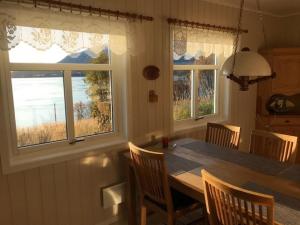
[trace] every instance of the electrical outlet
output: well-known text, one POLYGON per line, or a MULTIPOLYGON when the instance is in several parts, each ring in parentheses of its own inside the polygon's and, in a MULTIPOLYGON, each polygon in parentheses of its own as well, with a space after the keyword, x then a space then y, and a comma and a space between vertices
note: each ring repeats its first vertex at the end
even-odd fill
POLYGON ((125 195, 126 183, 124 182, 118 184, 103 188, 101 188, 102 198, 102 204, 103 208, 108 208, 121 203, 125 202, 125 195))

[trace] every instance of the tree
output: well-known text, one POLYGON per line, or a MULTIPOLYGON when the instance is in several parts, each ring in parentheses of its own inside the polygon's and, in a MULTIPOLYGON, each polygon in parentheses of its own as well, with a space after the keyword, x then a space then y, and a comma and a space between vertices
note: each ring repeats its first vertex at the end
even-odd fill
POLYGON ((77 120, 81 120, 88 117, 87 114, 88 116, 88 110, 87 105, 82 102, 83 101, 79 101, 81 102, 75 103, 74 108, 74 110, 77 120))
MULTIPOLYGON (((84 80, 88 87, 87 92, 91 100, 90 108, 91 116, 97 120, 99 131, 110 131, 111 129, 111 88, 110 71, 88 71, 84 80)), ((102 51, 97 58, 93 59, 90 63, 97 64, 105 64, 109 63, 109 57, 106 51, 102 51)))

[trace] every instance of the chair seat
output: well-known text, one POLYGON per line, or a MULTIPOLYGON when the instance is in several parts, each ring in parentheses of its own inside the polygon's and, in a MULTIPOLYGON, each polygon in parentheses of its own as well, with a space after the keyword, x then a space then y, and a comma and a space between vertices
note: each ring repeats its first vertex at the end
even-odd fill
MULTIPOLYGON (((178 217, 185 215, 193 210, 200 208, 203 206, 200 202, 176 190, 171 188, 171 195, 173 202, 174 212, 177 218, 178 217)), ((145 195, 145 199, 153 204, 154 204, 160 208, 165 211, 167 211, 167 209, 166 205, 158 203, 154 200, 146 196, 145 195)))
POLYGON ((199 208, 201 204, 200 203, 200 202, 180 192, 176 190, 171 188, 171 194, 173 202, 174 207, 174 211, 180 211, 184 210, 190 211, 193 209, 199 208))

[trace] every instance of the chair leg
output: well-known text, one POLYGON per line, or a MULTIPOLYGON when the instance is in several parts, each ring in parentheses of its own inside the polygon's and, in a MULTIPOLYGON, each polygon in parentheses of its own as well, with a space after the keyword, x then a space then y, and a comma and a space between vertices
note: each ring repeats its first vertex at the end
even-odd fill
POLYGON ((175 225, 175 220, 173 216, 169 215, 168 216, 167 221, 167 225, 175 225))
POLYGON ((146 206, 142 205, 141 206, 141 215, 140 213, 141 219, 140 217, 141 221, 141 225, 146 225, 147 221, 147 210, 146 206))

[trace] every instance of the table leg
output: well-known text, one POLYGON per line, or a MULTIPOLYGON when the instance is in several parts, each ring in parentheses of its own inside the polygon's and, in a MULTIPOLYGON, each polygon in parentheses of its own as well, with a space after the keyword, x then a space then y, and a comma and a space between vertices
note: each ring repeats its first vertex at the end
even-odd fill
POLYGON ((136 195, 135 176, 134 171, 132 167, 133 166, 128 165, 127 167, 128 185, 127 204, 128 202, 128 225, 137 225, 136 216, 137 215, 136 210, 137 205, 136 204, 136 195))

